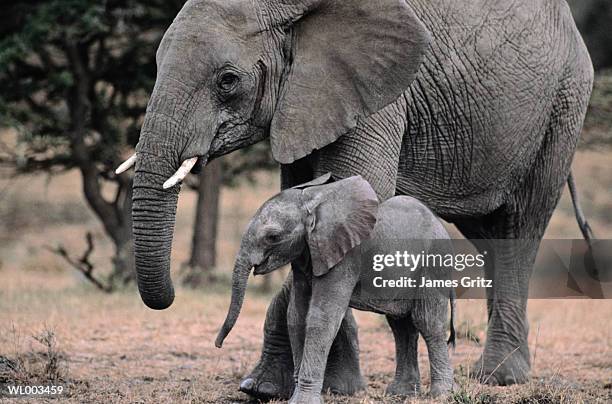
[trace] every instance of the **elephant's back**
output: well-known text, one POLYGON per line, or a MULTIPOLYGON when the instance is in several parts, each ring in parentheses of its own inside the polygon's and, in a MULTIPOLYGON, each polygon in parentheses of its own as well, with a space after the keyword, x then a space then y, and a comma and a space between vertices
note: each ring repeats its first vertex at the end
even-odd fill
POLYGON ((425 205, 417 199, 409 196, 396 196, 381 203, 378 211, 377 222, 373 231, 373 238, 381 242, 388 240, 415 239, 445 239, 450 237, 438 217, 425 205))
POLYGON ((489 0, 408 0, 432 34, 432 43, 415 81, 398 102, 405 103, 408 124, 402 146, 398 177, 398 193, 413 195, 425 201, 437 212, 446 216, 487 213, 502 205, 504 196, 518 186, 532 165, 546 130, 561 81, 568 72, 568 64, 573 52, 581 46, 569 9, 563 0, 517 0, 513 1, 489 0))

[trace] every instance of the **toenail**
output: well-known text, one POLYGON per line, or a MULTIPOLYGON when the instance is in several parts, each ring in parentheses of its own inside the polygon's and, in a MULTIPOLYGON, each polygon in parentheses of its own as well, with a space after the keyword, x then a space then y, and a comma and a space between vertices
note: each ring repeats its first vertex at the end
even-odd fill
POLYGON ((240 390, 244 392, 251 392, 255 384, 254 380, 252 378, 248 378, 244 380, 243 380, 241 384, 240 385, 240 390))
POLYGON ((271 396, 276 394, 277 393, 277 389, 276 388, 272 383, 268 382, 262 382, 259 386, 257 391, 261 394, 269 395, 271 396))

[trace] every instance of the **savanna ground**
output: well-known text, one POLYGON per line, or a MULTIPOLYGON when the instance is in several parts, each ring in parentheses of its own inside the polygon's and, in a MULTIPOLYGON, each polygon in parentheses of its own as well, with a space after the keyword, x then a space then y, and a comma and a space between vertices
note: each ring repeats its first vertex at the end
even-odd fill
MULTIPOLYGON (((213 346, 214 338, 223 320, 229 300, 228 279, 237 243, 249 217, 261 203, 279 188, 274 175, 260 176, 257 186, 245 185, 223 193, 219 245, 218 282, 206 290, 195 291, 178 288, 175 304, 166 311, 156 312, 146 309, 133 288, 107 295, 96 289, 47 248, 62 244, 75 256, 85 249, 84 233, 92 230, 96 245, 92 260, 100 274, 109 267, 112 248, 95 218, 89 213, 82 199, 78 174, 70 172, 52 177, 39 176, 0 179, 0 379, 10 377, 24 384, 56 380, 66 386, 67 393, 62 399, 71 402, 244 402, 249 398, 236 390, 240 379, 250 371, 259 356, 265 311, 271 295, 261 291, 260 281, 252 282, 240 320, 221 351, 213 346)), ((458 403, 502 403, 612 402, 612 300, 532 300, 529 305, 532 381, 527 385, 508 387, 487 387, 471 382, 462 375, 465 368, 479 356, 485 336, 486 311, 484 301, 460 301, 458 305, 458 345, 452 357, 458 389, 448 401, 458 403)), ((327 397, 330 403, 358 403, 401 402, 384 396, 384 388, 391 382, 394 369, 394 352, 392 336, 383 318, 369 313, 357 313, 360 332, 362 370, 368 385, 368 390, 353 398, 327 397)), ((612 238, 612 176, 610 172, 610 152, 580 151, 575 159, 574 170, 581 192, 585 211, 598 238, 612 238)), ((185 191, 181 196, 173 254, 174 277, 178 279, 181 265, 188 257, 195 194, 185 191)), ((548 229, 548 238, 580 238, 567 190, 548 229)), ((429 371, 425 348, 421 342, 419 359, 424 390, 428 388, 429 371)), ((284 276, 276 272, 273 280, 274 290, 284 276)), ((422 398, 414 402, 428 402, 422 398)))

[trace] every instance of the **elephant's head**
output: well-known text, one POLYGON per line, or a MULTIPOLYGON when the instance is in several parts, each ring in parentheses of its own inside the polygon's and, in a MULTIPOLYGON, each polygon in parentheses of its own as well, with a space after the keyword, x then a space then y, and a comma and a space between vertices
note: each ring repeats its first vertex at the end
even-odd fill
POLYGON ((235 324, 241 309, 250 272, 253 267, 255 275, 266 274, 287 264, 301 256, 307 247, 311 261, 313 276, 323 276, 333 267, 351 250, 369 237, 375 225, 378 208, 378 199, 370 185, 360 176, 352 177, 336 182, 329 183, 331 175, 327 174, 311 182, 287 190, 270 199, 260 208, 251 221, 242 239, 241 246, 236 259, 232 281, 232 297, 227 316, 215 342, 217 347, 221 347, 224 340, 235 324))
POLYGON ((270 137, 274 158, 281 163, 291 163, 333 142, 356 125, 358 119, 376 112, 395 100, 413 81, 429 41, 429 33, 405 0, 189 0, 164 36, 157 54, 158 76, 149 103, 136 153, 120 171, 135 163, 133 206, 136 265, 139 289, 144 302, 151 308, 164 309, 172 303, 174 294, 170 276, 170 257, 179 182, 194 168, 201 168, 211 159, 270 137))

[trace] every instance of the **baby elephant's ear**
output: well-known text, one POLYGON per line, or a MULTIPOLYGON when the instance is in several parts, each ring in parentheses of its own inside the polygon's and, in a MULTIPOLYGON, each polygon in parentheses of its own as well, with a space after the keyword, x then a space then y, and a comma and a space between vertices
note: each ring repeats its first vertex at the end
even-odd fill
POLYGON ((325 184, 333 181, 332 178, 331 173, 327 172, 329 173, 324 174, 317 178, 309 182, 295 186, 294 185, 293 189, 305 189, 311 187, 325 184))
POLYGON ((303 192, 303 198, 304 208, 308 210, 307 239, 311 257, 314 276, 324 276, 330 269, 340 262, 347 253, 369 237, 375 225, 379 203, 376 194, 368 182, 360 176, 355 176, 334 183, 306 188, 303 192))

